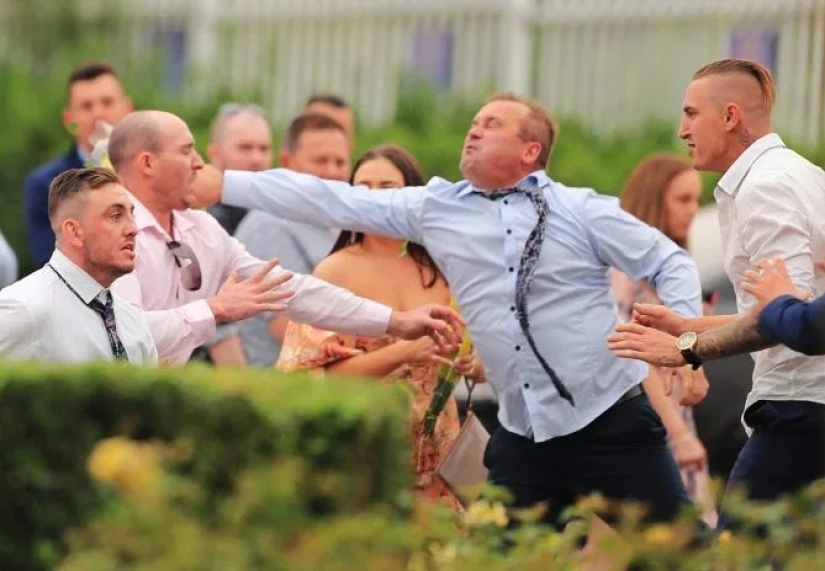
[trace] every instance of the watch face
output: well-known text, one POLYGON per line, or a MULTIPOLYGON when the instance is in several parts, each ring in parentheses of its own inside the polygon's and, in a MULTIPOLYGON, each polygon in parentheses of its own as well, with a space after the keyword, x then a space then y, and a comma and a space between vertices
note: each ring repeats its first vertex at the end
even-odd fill
POLYGON ((678 338, 677 343, 677 348, 680 350, 687 350, 692 348, 695 343, 697 339, 697 334, 694 332, 688 332, 683 334, 678 338))

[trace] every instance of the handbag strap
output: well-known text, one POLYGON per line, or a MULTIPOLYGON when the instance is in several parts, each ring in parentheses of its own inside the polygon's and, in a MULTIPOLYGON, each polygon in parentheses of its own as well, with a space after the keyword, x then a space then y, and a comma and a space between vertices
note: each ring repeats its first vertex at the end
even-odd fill
POLYGON ((472 400, 471 402, 472 393, 477 383, 474 381, 469 380, 466 376, 462 377, 466 387, 467 391, 467 395, 465 405, 465 409, 469 415, 472 410, 472 400))

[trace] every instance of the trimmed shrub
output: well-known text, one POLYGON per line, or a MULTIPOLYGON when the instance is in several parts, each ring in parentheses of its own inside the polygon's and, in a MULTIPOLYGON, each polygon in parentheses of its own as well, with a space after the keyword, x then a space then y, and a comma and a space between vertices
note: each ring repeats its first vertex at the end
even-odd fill
MULTIPOLYGON (((0 509, 0 558, 5 568, 23 571, 51 568, 64 551, 63 537, 68 529, 84 525, 103 514, 112 499, 111 487, 94 482, 86 465, 91 453, 100 442, 113 437, 167 450, 169 472, 185 485, 198 489, 197 501, 189 499, 189 516, 206 527, 215 521, 236 489, 240 475, 270 469, 276 488, 282 490, 281 510, 268 516, 283 519, 283 525, 274 529, 296 530, 330 516, 356 513, 378 505, 396 514, 407 508, 412 484, 409 439, 409 395, 404 387, 327 381, 313 377, 266 372, 214 370, 205 368, 142 370, 114 365, 77 368, 43 368, 30 365, 8 365, 0 374, 0 509), (289 475, 279 482, 278 473, 289 475)), ((135 461, 140 455, 128 446, 109 446, 97 471, 117 472, 113 465, 135 461)), ((120 487, 139 487, 143 479, 138 468, 121 470, 120 487)), ((167 541, 175 541, 168 528, 160 529, 167 541)))

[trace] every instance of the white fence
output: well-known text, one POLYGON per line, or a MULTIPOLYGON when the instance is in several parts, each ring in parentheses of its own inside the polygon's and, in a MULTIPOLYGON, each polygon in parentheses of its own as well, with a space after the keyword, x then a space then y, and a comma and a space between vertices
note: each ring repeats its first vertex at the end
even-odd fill
MULTIPOLYGON (((363 122, 376 124, 391 118, 403 71, 413 69, 427 75, 447 91, 479 98, 495 89, 508 88, 539 98, 555 115, 574 115, 603 131, 630 128, 652 117, 678 122, 685 84, 694 70, 711 60, 732 56, 759 58, 774 70, 778 85, 777 129, 797 142, 818 143, 823 133, 823 73, 825 69, 825 0, 121 0, 128 14, 124 21, 124 38, 131 38, 121 56, 125 60, 159 38, 146 30, 166 29, 174 57, 183 62, 185 94, 195 96, 211 89, 229 88, 237 96, 259 88, 275 122, 284 122, 294 115, 312 92, 334 92, 353 102, 363 122)), ((104 0, 83 0, 87 10, 94 11, 104 0)))

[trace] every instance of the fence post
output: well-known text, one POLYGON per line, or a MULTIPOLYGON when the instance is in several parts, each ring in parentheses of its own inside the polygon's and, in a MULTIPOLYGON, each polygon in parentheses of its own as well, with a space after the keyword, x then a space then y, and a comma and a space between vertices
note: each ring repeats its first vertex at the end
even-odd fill
POLYGON ((500 88, 513 91, 521 95, 528 96, 532 87, 530 78, 533 66, 532 31, 531 19, 534 13, 535 5, 535 0, 502 0, 501 5, 502 16, 500 32, 501 56, 499 72, 500 88))
POLYGON ((221 0, 189 0, 193 16, 188 23, 188 49, 190 56, 188 64, 195 73, 195 81, 189 83, 191 91, 196 99, 201 99, 208 96, 210 92, 221 83, 222 78, 216 77, 220 72, 221 68, 220 63, 217 59, 219 42, 218 33, 218 25, 221 12, 221 0))

